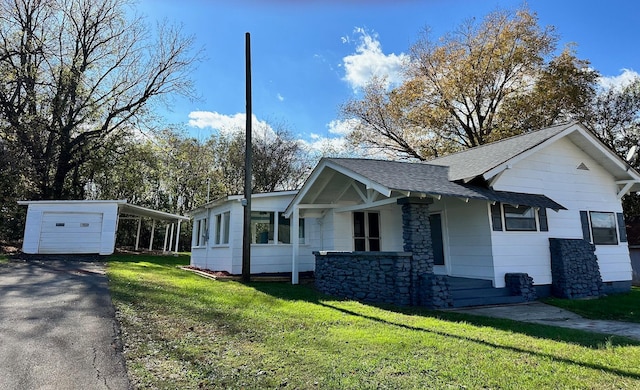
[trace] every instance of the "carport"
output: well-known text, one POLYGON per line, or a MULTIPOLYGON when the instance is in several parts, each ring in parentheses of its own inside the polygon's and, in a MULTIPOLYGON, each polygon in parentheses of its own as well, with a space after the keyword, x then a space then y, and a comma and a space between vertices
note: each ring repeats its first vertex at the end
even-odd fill
POLYGON ((123 219, 134 219, 138 221, 135 248, 139 249, 142 218, 152 219, 151 238, 147 249, 152 250, 155 231, 158 224, 165 225, 165 234, 163 252, 178 251, 181 222, 189 220, 189 217, 164 212, 130 204, 125 200, 48 200, 44 201, 19 201, 18 204, 28 206, 24 235, 23 252, 31 254, 93 254, 108 255, 114 253, 118 220, 123 219))

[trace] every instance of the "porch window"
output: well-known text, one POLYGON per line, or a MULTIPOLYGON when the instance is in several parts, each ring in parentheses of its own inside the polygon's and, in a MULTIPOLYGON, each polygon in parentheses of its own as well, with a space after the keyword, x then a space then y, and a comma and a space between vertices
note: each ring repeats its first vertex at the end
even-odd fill
POLYGON ((214 241, 215 245, 224 245, 229 244, 230 215, 230 212, 226 212, 224 213, 218 214, 215 216, 216 220, 215 221, 215 225, 216 233, 214 241))
POLYGON ((199 247, 205 245, 208 238, 207 225, 207 218, 200 219, 196 220, 195 219, 194 228, 193 246, 199 247))
POLYGON ((378 212, 353 212, 354 234, 354 251, 380 251, 380 239, 379 216, 378 212))
MULTIPOLYGON (((277 227, 278 235, 278 243, 289 244, 291 243, 291 231, 290 222, 291 220, 284 217, 284 214, 279 212, 278 215, 278 229, 277 227)), ((299 222, 299 226, 298 235, 300 244, 305 244, 304 219, 300 217, 299 222)))
POLYGON ((503 205, 504 213, 505 227, 507 231, 535 231, 537 230, 536 226, 535 211, 533 207, 525 206, 516 207, 505 204, 503 205))
MULTIPOLYGON (((251 216, 251 244, 291 244, 291 232, 290 219, 285 218, 283 213, 278 212, 276 220, 276 212, 268 211, 252 211, 251 216)), ((305 235, 304 226, 304 219, 300 217, 299 222, 299 243, 304 244, 305 235)))
POLYGON ((590 212, 591 232, 592 230, 593 243, 597 245, 618 245, 616 225, 616 218, 614 212, 594 212, 590 212))

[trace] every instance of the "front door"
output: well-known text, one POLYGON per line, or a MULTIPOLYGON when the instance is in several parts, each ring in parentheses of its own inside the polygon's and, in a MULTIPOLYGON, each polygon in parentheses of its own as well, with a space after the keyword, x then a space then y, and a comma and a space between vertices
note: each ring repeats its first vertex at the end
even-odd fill
POLYGON ((447 272, 445 262, 444 244, 442 222, 442 213, 434 213, 429 216, 432 244, 434 259, 434 272, 438 274, 446 274, 447 272))

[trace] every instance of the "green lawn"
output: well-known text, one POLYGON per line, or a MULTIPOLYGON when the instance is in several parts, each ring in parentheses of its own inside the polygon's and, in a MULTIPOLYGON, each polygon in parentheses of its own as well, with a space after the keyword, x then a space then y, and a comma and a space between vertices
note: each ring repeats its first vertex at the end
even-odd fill
POLYGON ((111 256, 108 269, 112 294, 122 327, 128 370, 133 383, 137 388, 181 389, 216 388, 366 389, 483 388, 489 389, 592 388, 640 388, 640 343, 559 328, 419 309, 405 309, 367 305, 321 295, 308 286, 292 286, 287 283, 254 283, 247 285, 230 281, 212 281, 175 267, 188 262, 188 257, 155 257, 141 256, 111 256))
POLYGON ((0 264, 5 263, 7 263, 9 261, 7 255, 3 254, 0 253, 0 264))
POLYGON ((615 320, 640 323, 640 287, 632 287, 631 293, 617 294, 604 297, 597 299, 574 300, 551 298, 543 300, 547 303, 570 310, 586 318, 594 319, 615 320))

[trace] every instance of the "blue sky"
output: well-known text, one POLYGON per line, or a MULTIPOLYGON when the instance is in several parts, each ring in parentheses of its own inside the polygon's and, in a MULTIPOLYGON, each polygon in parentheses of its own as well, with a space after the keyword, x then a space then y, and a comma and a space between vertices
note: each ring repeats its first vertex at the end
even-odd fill
MULTIPOLYGON (((451 31, 469 18, 480 18, 497 9, 515 9, 523 5, 522 1, 468 0, 309 0, 280 0, 270 1, 248 0, 140 0, 136 10, 147 17, 150 23, 163 19, 183 25, 184 32, 195 36, 195 46, 203 48, 205 58, 193 75, 196 91, 203 98, 195 103, 179 99, 164 116, 168 123, 183 124, 191 134, 206 137, 215 132, 244 126, 245 98, 245 32, 251 33, 253 112, 257 122, 283 123, 299 138, 312 147, 331 144, 340 145, 346 126, 339 119, 339 106, 358 94, 359 89, 373 73, 396 77, 402 57, 427 26, 436 38, 451 31)), ((640 28, 640 2, 633 0, 584 1, 570 0, 530 0, 527 6, 538 15, 540 26, 553 25, 560 36, 559 51, 567 43, 575 41, 578 57, 590 60, 593 67, 605 77, 604 82, 618 82, 640 70, 640 28)))

